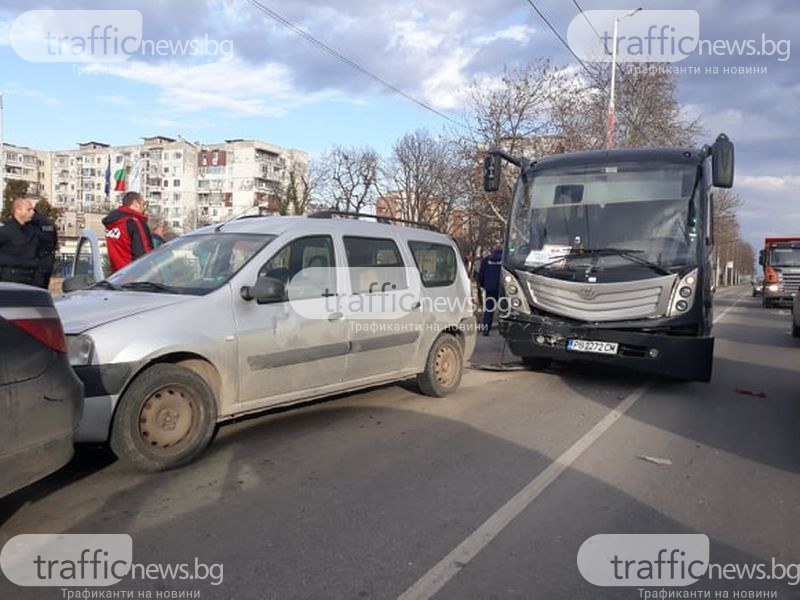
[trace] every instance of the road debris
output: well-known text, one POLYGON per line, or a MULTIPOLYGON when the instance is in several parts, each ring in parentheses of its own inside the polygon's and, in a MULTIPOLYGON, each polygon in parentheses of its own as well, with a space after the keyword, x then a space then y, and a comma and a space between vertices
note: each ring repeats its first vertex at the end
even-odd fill
POLYGON ((659 465, 667 466, 673 464, 671 460, 664 458, 655 457, 643 455, 637 457, 642 460, 647 461, 659 465))

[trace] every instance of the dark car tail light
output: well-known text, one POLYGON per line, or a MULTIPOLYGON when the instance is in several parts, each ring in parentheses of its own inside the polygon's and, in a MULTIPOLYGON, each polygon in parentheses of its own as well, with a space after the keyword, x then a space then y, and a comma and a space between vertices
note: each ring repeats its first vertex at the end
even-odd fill
POLYGON ((34 318, 32 319, 10 319, 9 322, 21 329, 48 347, 56 351, 63 353, 67 353, 66 341, 62 326, 59 318, 34 318))

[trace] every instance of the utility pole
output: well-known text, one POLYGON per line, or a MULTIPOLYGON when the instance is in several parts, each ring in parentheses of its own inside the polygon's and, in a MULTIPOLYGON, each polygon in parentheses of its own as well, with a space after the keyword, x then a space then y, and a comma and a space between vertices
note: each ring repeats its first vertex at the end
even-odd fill
POLYGON ((641 8, 637 8, 621 16, 614 17, 613 31, 611 75, 609 104, 608 109, 607 136, 606 145, 607 149, 613 148, 614 143, 613 139, 615 128, 615 80, 617 51, 618 29, 619 22, 623 19, 632 16, 641 10, 641 8))

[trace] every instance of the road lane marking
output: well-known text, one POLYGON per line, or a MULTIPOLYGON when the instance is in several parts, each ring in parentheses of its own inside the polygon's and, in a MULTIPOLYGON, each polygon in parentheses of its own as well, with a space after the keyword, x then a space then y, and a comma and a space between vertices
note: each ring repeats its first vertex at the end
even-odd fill
MULTIPOLYGON (((475 556, 501 533, 507 525, 530 505, 646 393, 653 383, 649 381, 640 386, 625 398, 588 432, 583 436, 531 481, 415 583, 399 596, 399 600, 427 600, 431 598, 468 564, 475 556)), ((743 296, 741 296, 712 320, 715 324, 737 305, 743 296)))
POLYGON ((734 302, 713 319, 712 324, 715 324, 733 308, 746 296, 740 295, 734 302))
POLYGON ((576 442, 497 511, 427 573, 400 596, 398 600, 421 600, 431 598, 486 546, 516 517, 539 496, 627 411, 646 393, 651 386, 651 382, 645 382, 625 398, 588 432, 576 442))

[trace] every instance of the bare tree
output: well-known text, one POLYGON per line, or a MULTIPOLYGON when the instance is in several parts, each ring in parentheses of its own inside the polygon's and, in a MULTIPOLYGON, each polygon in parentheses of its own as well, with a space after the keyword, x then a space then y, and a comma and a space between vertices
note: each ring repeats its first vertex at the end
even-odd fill
POLYGON ((558 133, 549 116, 557 95, 566 83, 563 72, 553 68, 548 61, 543 60, 518 69, 506 69, 498 83, 491 85, 476 80, 468 90, 468 119, 473 132, 460 139, 464 161, 471 163, 469 210, 479 217, 493 222, 497 231, 503 229, 510 206, 513 184, 518 171, 509 165, 503 165, 504 184, 497 193, 487 194, 482 191, 482 161, 491 147, 498 147, 511 154, 535 158, 558 150, 558 133))
POLYGON ((374 204, 378 195, 378 174, 380 163, 380 157, 372 148, 345 148, 336 146, 322 156, 317 166, 320 173, 318 192, 320 201, 325 205, 335 209, 356 212, 362 212, 365 207, 374 204))
MULTIPOLYGON (((615 96, 616 120, 614 144, 619 147, 688 146, 697 144, 697 139, 703 132, 699 119, 683 116, 677 97, 677 75, 657 64, 619 63, 615 96)), ((609 95, 610 67, 609 63, 586 63, 588 73, 572 79, 571 83, 563 88, 553 105, 552 119, 562 138, 565 151, 596 149, 605 146, 606 137, 609 95)))
POLYGON ((207 216, 200 213, 198 208, 192 208, 186 212, 183 221, 183 231, 185 232, 194 230, 211 224, 211 220, 207 216))
POLYGON ((728 262, 733 262, 736 271, 742 274, 749 275, 753 273, 755 254, 752 247, 742 240, 740 226, 738 219, 738 212, 743 203, 743 199, 730 189, 714 189, 713 194, 713 231, 719 283, 724 284, 725 266, 728 262))
POLYGON ((429 223, 443 230, 449 230, 452 223, 454 209, 463 201, 466 183, 459 153, 451 141, 440 137, 435 137, 425 130, 420 130, 403 136, 393 145, 392 155, 384 172, 388 191, 383 198, 383 210, 401 218, 429 223))

